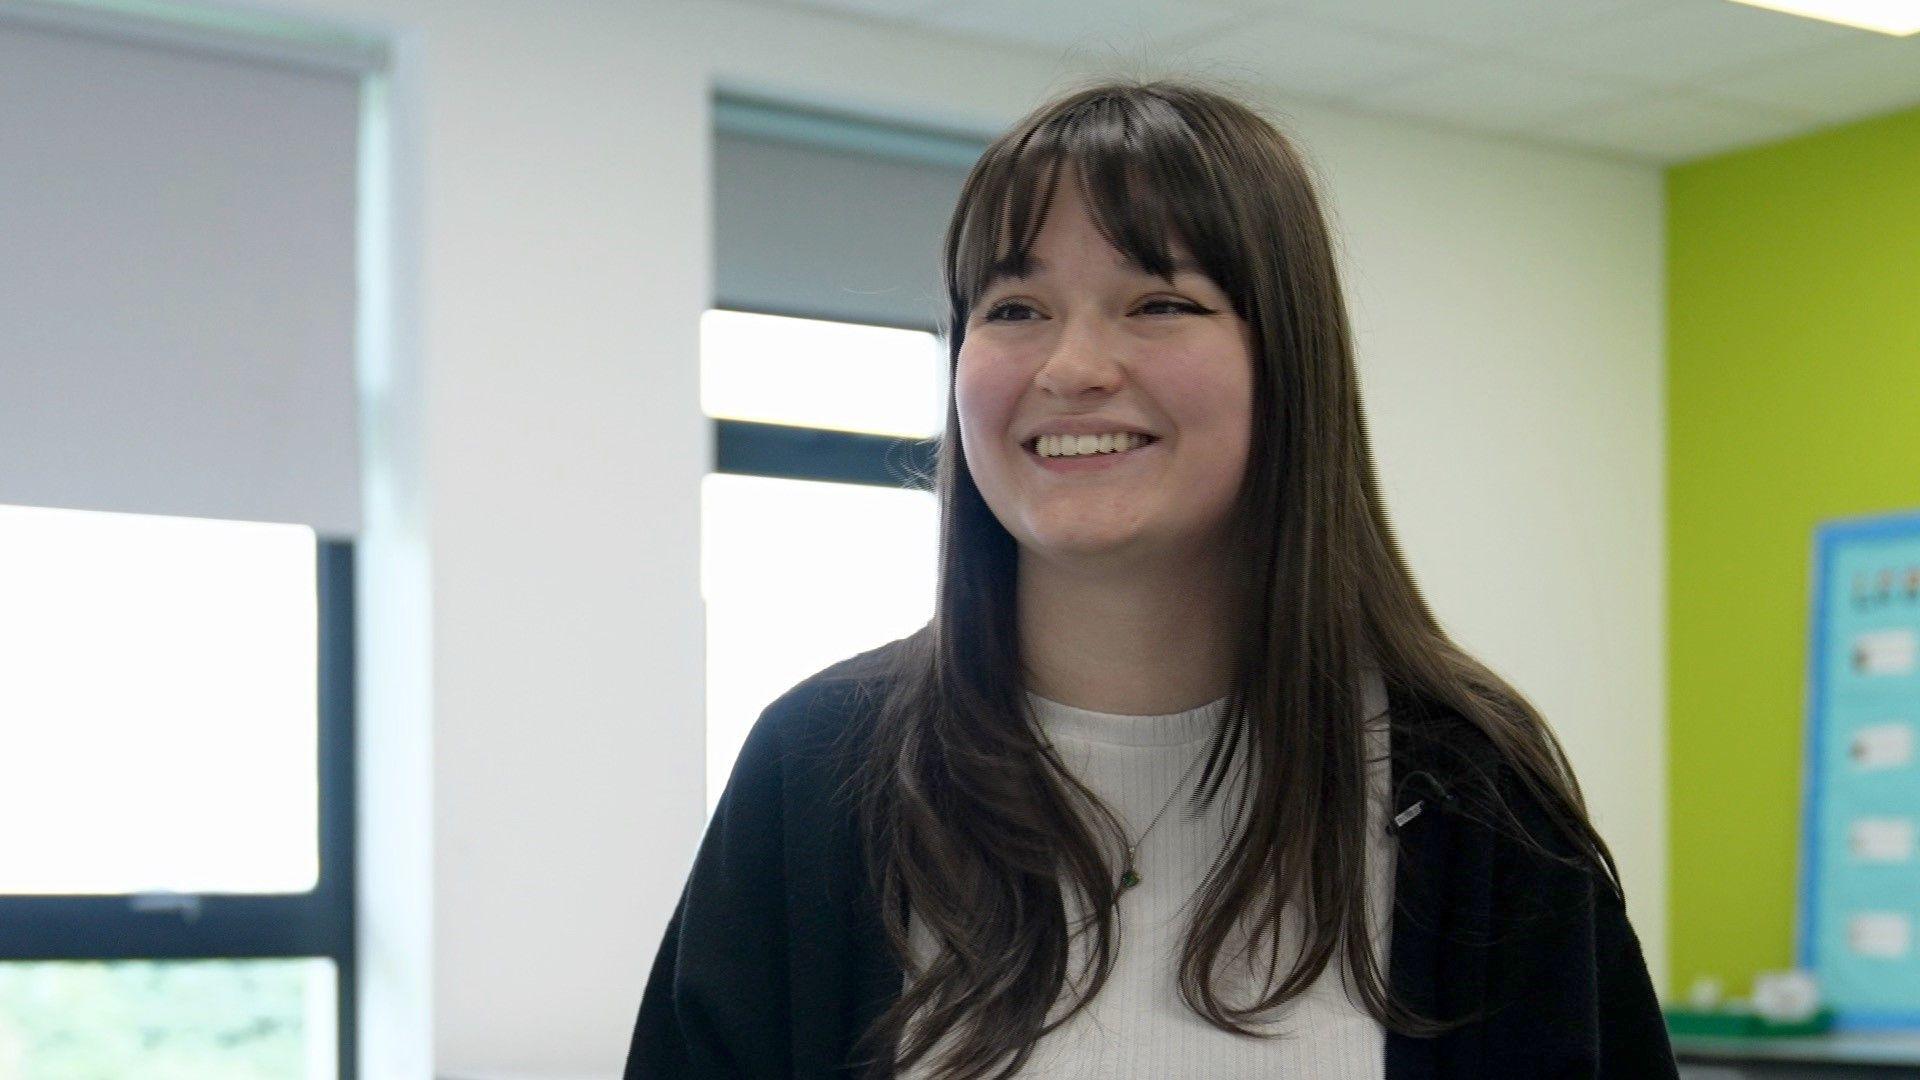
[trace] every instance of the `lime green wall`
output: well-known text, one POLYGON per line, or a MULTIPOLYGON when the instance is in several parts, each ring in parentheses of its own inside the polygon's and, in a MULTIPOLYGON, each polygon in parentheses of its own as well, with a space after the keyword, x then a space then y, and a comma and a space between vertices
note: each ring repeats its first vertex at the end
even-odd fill
POLYGON ((1682 994, 1698 974, 1718 975, 1730 993, 1747 994, 1753 973, 1792 964, 1812 530, 1822 519, 1920 507, 1920 109, 1673 169, 1668 176, 1668 351, 1671 988, 1682 994))

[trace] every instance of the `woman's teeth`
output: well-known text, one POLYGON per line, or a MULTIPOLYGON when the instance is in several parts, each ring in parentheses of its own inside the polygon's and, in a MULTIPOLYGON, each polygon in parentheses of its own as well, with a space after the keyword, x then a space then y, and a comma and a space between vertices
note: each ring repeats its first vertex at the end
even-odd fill
POLYGON ((1041 457, 1068 457, 1095 454, 1108 454, 1129 451, 1152 441, 1149 437, 1129 432, 1094 435, 1044 435, 1037 438, 1034 451, 1041 457))

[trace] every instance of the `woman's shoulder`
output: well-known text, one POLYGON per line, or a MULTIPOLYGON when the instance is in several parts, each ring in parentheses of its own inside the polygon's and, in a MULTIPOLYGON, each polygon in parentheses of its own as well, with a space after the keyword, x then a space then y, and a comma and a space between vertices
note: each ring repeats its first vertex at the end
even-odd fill
POLYGON ((1480 725, 1449 704, 1390 688, 1397 787, 1414 793, 1398 801, 1404 804, 1424 792, 1438 797, 1443 806, 1531 856, 1545 856, 1548 861, 1586 863, 1586 853, 1564 825, 1575 809, 1553 803, 1557 796, 1536 780, 1530 783, 1527 769, 1480 725))
POLYGON ((851 737, 866 729, 886 695, 902 649, 911 640, 903 637, 828 665, 794 684, 766 706, 750 728, 736 764, 736 771, 765 778, 776 772, 804 776, 804 770, 826 765, 843 766, 858 740, 851 737))
POLYGON ((1454 801, 1461 793, 1496 794, 1502 786, 1503 756, 1497 744, 1483 729, 1451 705, 1389 680, 1386 685, 1392 752, 1395 763, 1396 787, 1421 788, 1446 801, 1454 801))
POLYGON ((773 700, 763 711, 760 723, 778 727, 789 736, 823 728, 832 733, 880 703, 891 680, 900 654, 910 639, 901 638, 838 661, 802 679, 773 700))

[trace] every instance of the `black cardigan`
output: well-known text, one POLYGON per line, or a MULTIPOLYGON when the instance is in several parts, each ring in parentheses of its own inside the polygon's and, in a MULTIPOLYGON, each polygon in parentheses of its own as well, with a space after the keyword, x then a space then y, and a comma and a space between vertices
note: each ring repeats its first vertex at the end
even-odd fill
MULTIPOLYGON (((895 643, 833 666, 796 686, 765 710, 743 746, 661 943, 641 1002, 624 1073, 625 1080, 707 1080, 711 1078, 850 1078, 853 1039, 900 992, 902 972, 885 943, 850 807, 831 798, 845 772, 829 751, 844 726, 868 716, 878 692, 868 673, 895 643)), ((1391 990, 1424 1015, 1451 1018, 1486 1011, 1491 1014, 1437 1038, 1386 1034, 1386 1079, 1612 1077, 1654 1080, 1677 1076, 1668 1037, 1636 935, 1605 876, 1545 858, 1488 822, 1477 794, 1496 782, 1528 832, 1554 851, 1569 852, 1482 732, 1450 710, 1408 699, 1390 686, 1395 806, 1401 816, 1388 973, 1391 990)))

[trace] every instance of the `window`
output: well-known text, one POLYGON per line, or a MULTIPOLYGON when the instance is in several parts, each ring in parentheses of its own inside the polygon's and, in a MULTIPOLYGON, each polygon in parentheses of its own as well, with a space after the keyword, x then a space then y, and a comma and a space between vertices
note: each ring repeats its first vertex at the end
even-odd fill
POLYGON ((714 102, 714 243, 716 302, 701 324, 701 403, 715 425, 715 466, 702 491, 702 590, 707 606, 707 802, 711 814, 747 732, 764 707, 786 689, 832 663, 912 633, 931 618, 937 572, 938 510, 930 491, 936 442, 947 413, 947 362, 931 329, 939 312, 939 244, 966 174, 985 142, 970 135, 929 131, 724 94, 714 102))
POLYGON ((225 1080, 351 1077, 352 895, 352 548, 296 526, 0 506, 0 926, 0 1077, 128 1076, 225 1080))
POLYGON ((931 333, 717 310, 703 316, 702 405, 715 418, 718 471, 705 479, 702 494, 702 591, 707 610, 707 803, 711 814, 750 726, 768 703, 794 684, 831 663, 919 629, 932 615, 937 545, 937 508, 927 487, 932 471, 932 438, 945 419, 945 365, 931 333))

